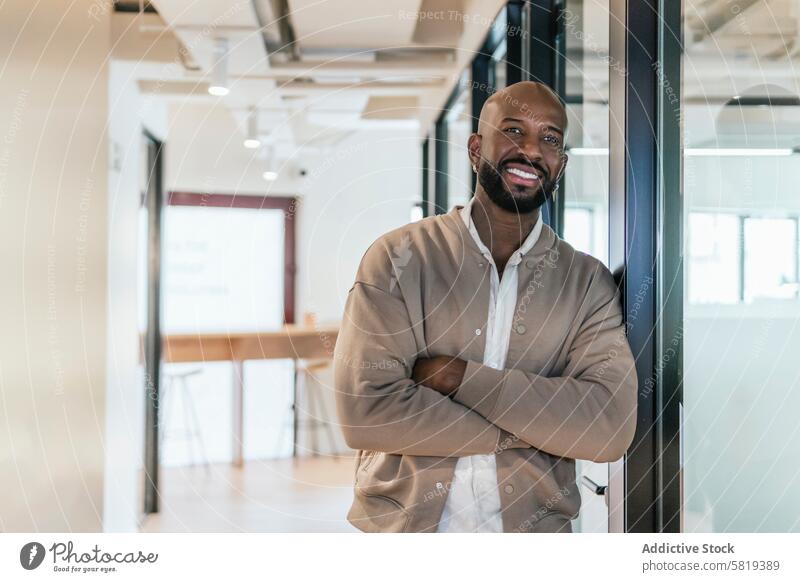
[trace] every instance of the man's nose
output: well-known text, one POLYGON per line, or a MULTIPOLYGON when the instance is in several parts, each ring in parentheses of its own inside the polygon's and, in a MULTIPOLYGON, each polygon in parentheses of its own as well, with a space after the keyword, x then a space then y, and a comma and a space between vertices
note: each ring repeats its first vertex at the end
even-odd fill
POLYGON ((542 155, 538 140, 535 136, 530 136, 518 143, 518 149, 520 156, 527 160, 529 162, 542 160, 542 155))

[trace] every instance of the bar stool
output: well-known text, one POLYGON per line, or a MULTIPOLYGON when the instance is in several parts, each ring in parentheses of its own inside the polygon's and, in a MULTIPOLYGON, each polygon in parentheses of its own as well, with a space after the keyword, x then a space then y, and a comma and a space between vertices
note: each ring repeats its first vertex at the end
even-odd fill
POLYGON ((331 447, 336 443, 327 407, 317 385, 312 388, 308 381, 309 376, 322 371, 331 365, 331 359, 312 359, 296 361, 294 389, 294 400, 292 406, 292 423, 293 427, 292 456, 297 458, 299 437, 301 431, 309 431, 311 440, 310 449, 312 456, 319 456, 321 451, 320 447, 319 434, 321 430, 325 432, 331 447), (306 418, 300 419, 298 404, 298 397, 303 394, 306 406, 306 418))
POLYGON ((207 472, 210 472, 210 465, 202 434, 202 430, 196 410, 188 381, 190 377, 198 375, 203 372, 202 368, 193 368, 180 371, 166 371, 165 376, 165 382, 162 390, 163 406, 159 406, 159 416, 160 432, 159 447, 163 448, 163 443, 169 432, 170 439, 185 439, 188 443, 193 466, 196 465, 194 441, 196 436, 198 442, 203 464, 207 472), (168 407, 174 400, 176 391, 180 392, 180 398, 182 405, 184 421, 186 427, 182 430, 167 428, 166 423, 168 407))

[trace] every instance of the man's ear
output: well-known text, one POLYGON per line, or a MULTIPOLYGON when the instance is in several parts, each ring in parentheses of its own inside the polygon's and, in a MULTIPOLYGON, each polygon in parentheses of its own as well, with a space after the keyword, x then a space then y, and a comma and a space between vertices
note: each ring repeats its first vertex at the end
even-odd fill
POLYGON ((561 157, 561 166, 558 173, 558 178, 557 176, 556 182, 558 182, 565 172, 569 158, 567 154, 563 153, 561 157))
POLYGON ((476 133, 472 133, 468 139, 468 154, 473 171, 477 173, 477 170, 479 166, 481 157, 481 136, 476 133))

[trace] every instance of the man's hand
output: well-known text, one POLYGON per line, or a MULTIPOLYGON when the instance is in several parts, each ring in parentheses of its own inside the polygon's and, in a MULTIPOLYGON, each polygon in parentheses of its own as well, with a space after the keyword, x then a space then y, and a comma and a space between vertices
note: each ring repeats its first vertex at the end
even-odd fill
POLYGON ((416 384, 421 384, 449 397, 458 389, 462 382, 466 367, 466 362, 457 358, 446 356, 437 356, 432 358, 422 358, 417 360, 413 369, 412 378, 416 384))

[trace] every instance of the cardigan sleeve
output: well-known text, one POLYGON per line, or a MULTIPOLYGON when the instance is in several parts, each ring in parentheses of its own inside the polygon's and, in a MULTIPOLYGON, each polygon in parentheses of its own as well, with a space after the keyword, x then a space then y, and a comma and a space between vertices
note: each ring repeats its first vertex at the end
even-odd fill
POLYGON ((423 385, 414 385, 411 375, 417 351, 407 310, 401 298, 368 283, 356 282, 349 293, 334 355, 335 383, 337 410, 346 442, 352 448, 402 454, 449 457, 498 452, 504 448, 521 448, 530 446, 492 424, 479 414, 423 385))
POLYGON ((563 375, 559 377, 547 377, 517 369, 497 370, 473 361, 468 361, 462 383, 452 398, 479 413, 490 422, 508 431, 533 446, 554 455, 600 462, 610 462, 622 457, 632 443, 636 426, 637 384, 635 365, 625 333, 619 295, 610 273, 604 270, 590 288, 589 307, 567 352, 567 360, 563 375))

